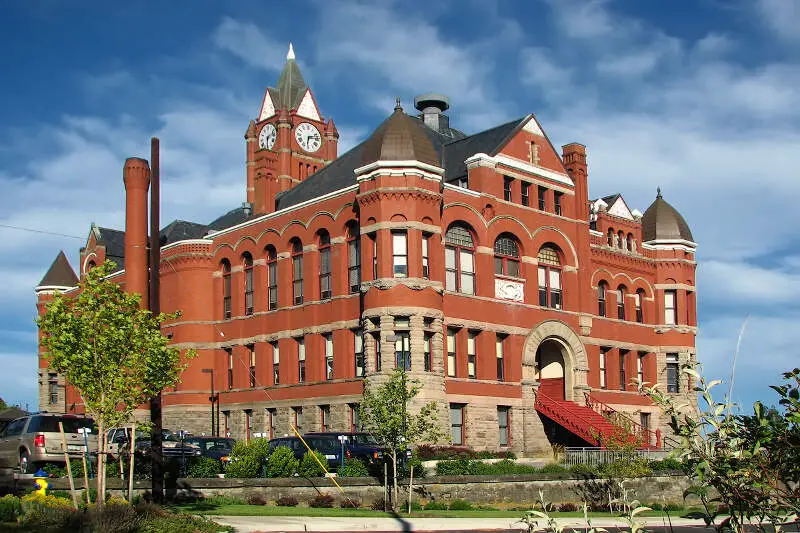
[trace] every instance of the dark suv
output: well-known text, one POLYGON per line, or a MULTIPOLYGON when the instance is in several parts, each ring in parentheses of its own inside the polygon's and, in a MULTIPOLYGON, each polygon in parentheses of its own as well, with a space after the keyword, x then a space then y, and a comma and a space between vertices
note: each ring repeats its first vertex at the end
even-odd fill
POLYGON ((0 435, 0 466, 7 468, 19 467, 20 473, 32 473, 45 463, 65 463, 61 437, 58 423, 62 422, 65 436, 67 451, 70 459, 79 459, 86 450, 84 436, 77 430, 87 428, 93 431, 88 436, 89 454, 96 455, 98 441, 93 419, 82 416, 44 413, 38 413, 19 418, 9 423, 0 435))
POLYGON ((345 437, 344 448, 345 458, 354 458, 364 462, 371 474, 375 475, 383 472, 384 456, 384 450, 373 436, 367 433, 359 432, 315 432, 302 435, 311 448, 325 455, 331 467, 338 467, 341 462, 342 445, 339 436, 345 437))

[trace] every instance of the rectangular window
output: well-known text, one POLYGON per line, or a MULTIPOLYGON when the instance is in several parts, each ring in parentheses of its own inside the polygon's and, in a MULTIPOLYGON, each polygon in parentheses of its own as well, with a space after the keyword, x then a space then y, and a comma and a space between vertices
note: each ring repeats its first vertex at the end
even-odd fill
POLYGON ((665 325, 677 325, 677 290, 664 290, 665 325))
POLYGON ((460 292, 471 295, 475 293, 474 279, 475 275, 474 257, 472 253, 461 249, 459 256, 460 267, 461 271, 460 278, 460 292))
POLYGON ((252 410, 244 410, 245 426, 245 443, 249 442, 251 438, 252 420, 252 410))
POLYGON ((600 347, 599 363, 599 367, 600 389, 607 389, 607 354, 611 349, 607 347, 600 347))
POLYGON ((540 266, 538 268, 538 285, 539 301, 539 305, 543 307, 548 307, 548 298, 547 275, 547 268, 540 266))
POLYGON ((531 184, 523 182, 521 184, 521 204, 524 206, 530 206, 530 199, 529 197, 531 184))
POLYGON ((450 377, 456 377, 456 331, 448 328, 447 333, 447 375, 450 377))
POLYGON ((554 192, 554 211, 556 215, 562 215, 562 193, 558 192, 554 192))
POLYGON ((328 299, 332 297, 331 274, 331 250, 329 245, 319 251, 319 277, 320 299, 328 299))
POLYGON ((407 240, 407 235, 405 231, 401 232, 392 232, 393 262, 393 277, 407 277, 408 273, 407 240))
POLYGON ((619 352, 619 379, 620 377, 619 389, 624 392, 627 388, 627 383, 626 364, 628 356, 629 351, 620 349, 619 352))
POLYGON ((298 433, 302 434, 303 430, 302 431, 303 421, 303 407, 293 407, 294 426, 297 430, 298 433))
POLYGON ((464 404, 450 404, 450 415, 451 435, 452 445, 464 445, 464 440, 463 430, 464 428, 464 404))
POLYGON ((510 407, 506 406, 498 406, 497 410, 499 437, 499 445, 503 447, 509 446, 510 440, 510 407))
POLYGON ((255 346, 251 344, 247 346, 249 353, 249 360, 250 364, 249 371, 249 376, 250 388, 256 387, 256 357, 255 346))
POLYGON ((303 336, 299 338, 295 339, 297 344, 298 366, 298 382, 301 383, 305 382, 306 376, 306 357, 304 340, 303 336))
POLYGON ((58 403, 58 376, 54 373, 49 373, 48 376, 48 389, 49 403, 54 404, 58 403))
POLYGON ((303 255, 297 255, 292 257, 293 273, 293 299, 294 305, 299 305, 303 303, 303 255))
POLYGON ((468 178, 466 177, 460 177, 457 182, 457 186, 461 188, 468 188, 468 178))
POLYGON ((223 411, 223 415, 224 425, 223 423, 225 437, 229 437, 231 436, 230 429, 230 412, 228 411, 223 411))
POLYGON ((504 381, 505 376, 504 365, 504 344, 506 336, 498 334, 496 336, 496 351, 497 381, 504 381))
POLYGON ((368 235, 371 242, 372 260, 372 279, 378 279, 378 246, 375 232, 368 235))
POLYGON ((249 316, 254 313, 254 289, 253 266, 251 261, 248 266, 246 263, 244 267, 245 289, 244 297, 245 305, 245 315, 249 316))
POLYGON ((678 393, 680 389, 679 384, 679 362, 677 353, 673 353, 671 354, 667 354, 666 359, 667 385, 667 393, 678 393))
POLYGON ((278 343, 277 341, 270 343, 272 348, 273 360, 273 384, 277 386, 280 382, 280 374, 279 370, 280 366, 280 355, 278 343))
POLYGON ((472 378, 476 378, 476 351, 477 337, 479 332, 471 331, 468 334, 467 352, 468 358, 468 377, 472 378))
POLYGON ((233 357, 232 348, 224 348, 227 355, 228 368, 227 371, 227 384, 229 390, 233 388, 233 357))
POLYGON ((618 317, 621 321, 626 319, 625 308, 625 292, 623 289, 619 289, 616 291, 617 305, 618 313, 618 317))
POLYGON ((267 410, 268 414, 269 432, 269 439, 275 438, 276 431, 277 417, 277 410, 273 408, 267 410))
POLYGON ((537 186, 538 202, 538 209, 542 211, 546 211, 546 193, 547 189, 541 186, 537 186))
POLYGON ((410 336, 408 331, 395 332, 395 355, 396 353, 395 364, 395 368, 402 368, 408 372, 411 368, 410 336))
POLYGON ((330 405, 324 405, 320 407, 320 415, 321 431, 326 432, 330 430, 329 422, 330 416, 330 405))
POLYGON ((639 352, 637 358, 637 379, 639 383, 644 383, 644 361, 646 356, 646 352, 639 352))
POLYGON ((350 293, 357 293, 360 291, 361 275, 361 265, 360 242, 360 237, 356 237, 349 241, 348 242, 348 271, 349 289, 350 293))
POLYGON ((424 335, 423 343, 424 355, 424 371, 428 372, 432 371, 431 345, 432 333, 426 332, 424 335))
POLYGON ((276 260, 268 263, 268 306, 269 310, 274 310, 278 308, 278 287, 277 264, 276 260))
POLYGON ((232 315, 231 298, 231 279, 230 266, 228 266, 228 270, 223 274, 223 303, 224 319, 226 320, 230 319, 232 315))
POLYGON ((456 257, 457 252, 455 248, 449 246, 445 248, 445 266, 446 272, 445 289, 449 291, 457 291, 457 276, 458 274, 456 262, 457 262, 456 257))
POLYGON ((326 380, 332 380, 334 377, 334 348, 332 334, 324 334, 323 336, 325 344, 325 360, 326 376, 326 380))
POLYGON ((423 234, 422 239, 422 275, 424 279, 429 279, 430 275, 429 268, 429 234, 423 234))
POLYGON ((353 330, 354 340, 355 368, 355 377, 364 377, 366 372, 365 365, 365 360, 363 336, 363 332, 360 330, 353 330))
POLYGON ((349 404, 350 418, 350 431, 353 432, 360 431, 361 427, 359 415, 359 404, 349 404))
POLYGON ((382 367, 381 342, 380 333, 373 334, 373 339, 375 347, 375 367, 377 372, 380 372, 382 367))
POLYGON ((646 432, 650 430, 650 426, 651 414, 646 412, 641 412, 640 415, 640 424, 645 431, 646 432))
POLYGON ((635 300, 635 307, 636 321, 639 323, 643 323, 642 295, 642 291, 637 291, 634 296, 635 300))
POLYGON ((509 177, 504 177, 504 201, 512 201, 512 187, 513 179, 509 177))

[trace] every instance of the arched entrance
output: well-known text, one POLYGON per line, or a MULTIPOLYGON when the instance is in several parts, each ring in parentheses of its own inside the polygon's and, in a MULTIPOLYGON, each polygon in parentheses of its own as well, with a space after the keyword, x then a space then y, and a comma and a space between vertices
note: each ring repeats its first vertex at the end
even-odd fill
POLYGON ((565 346, 560 342, 552 338, 544 340, 538 347, 536 354, 536 379, 540 382, 539 391, 551 398, 557 400, 565 400, 565 346))

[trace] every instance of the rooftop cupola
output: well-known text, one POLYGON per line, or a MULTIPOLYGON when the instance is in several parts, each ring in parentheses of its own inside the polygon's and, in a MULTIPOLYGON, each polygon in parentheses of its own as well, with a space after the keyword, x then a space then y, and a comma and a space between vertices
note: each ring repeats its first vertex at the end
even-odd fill
POLYGON ((664 200, 660 188, 658 188, 656 200, 647 208, 641 219, 643 242, 659 241, 664 242, 686 241, 694 243, 693 237, 690 228, 680 213, 672 206, 664 200))
POLYGON ((394 111, 375 131, 364 144, 362 156, 362 164, 365 165, 380 161, 416 161, 435 166, 440 166, 439 158, 421 123, 417 120, 404 113, 398 98, 394 111))

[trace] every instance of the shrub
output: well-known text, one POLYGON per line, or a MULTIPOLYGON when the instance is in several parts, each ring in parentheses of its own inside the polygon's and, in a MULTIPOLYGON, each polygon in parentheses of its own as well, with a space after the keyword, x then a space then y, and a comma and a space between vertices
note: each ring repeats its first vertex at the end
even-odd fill
POLYGON ((654 471, 669 471, 682 470, 682 463, 678 460, 670 457, 660 460, 651 461, 649 467, 654 471))
POLYGON ((472 510, 472 505, 465 500, 461 499, 456 499, 451 502, 449 506, 449 510, 460 511, 472 510))
POLYGON ((537 468, 529 465, 522 465, 508 459, 505 459, 492 464, 486 463, 473 462, 470 468, 471 473, 475 475, 507 475, 528 474, 538 472, 537 468))
POLYGON ((125 498, 112 496, 107 498, 105 504, 108 506, 129 506, 129 502, 125 498))
POLYGON ((672 503, 668 503, 664 505, 663 510, 669 512, 679 511, 683 509, 683 506, 679 504, 672 503))
POLYGON ((300 477, 308 478, 319 477, 323 476, 325 471, 319 463, 327 466, 327 460, 325 456, 319 452, 311 450, 304 455, 297 470, 300 477))
POLYGON ((233 527, 216 524, 207 518, 185 514, 164 514, 162 515, 151 515, 143 519, 140 524, 137 533, 203 533, 234 532, 233 527))
POLYGON ((649 463, 646 459, 640 458, 630 458, 626 459, 621 459, 600 465, 598 468, 598 473, 605 478, 617 479, 624 478, 632 478, 643 477, 652 473, 649 463))
POLYGON ((549 463, 538 469, 539 472, 544 473, 558 473, 567 472, 566 468, 559 464, 555 463, 549 463))
POLYGON ((654 511, 659 511, 663 510, 663 505, 660 503, 657 502, 653 503, 647 504, 647 507, 649 507, 654 511))
POLYGON ((245 502, 249 505, 255 505, 264 506, 267 502, 263 495, 256 493, 251 493, 245 498, 245 502))
POLYGON ((292 477, 298 469, 299 463, 291 449, 287 447, 277 447, 270 456, 267 465, 267 477, 273 478, 288 477, 292 477))
POLYGON ((405 467, 401 471, 402 477, 408 478, 410 475, 410 471, 412 465, 414 469, 414 478, 422 478, 426 477, 427 473, 426 468, 423 466, 422 461, 419 457, 413 457, 405 463, 405 467))
MULTIPOLYGON (((353 458, 349 458, 344 460, 344 465, 339 469, 338 474, 341 477, 369 477, 369 472, 365 464, 360 460, 353 458)), ((416 467, 415 469, 415 475, 416 473, 416 467)))
POLYGON ((371 502, 370 509, 378 511, 382 511, 386 510, 387 506, 386 501, 383 497, 375 499, 372 503, 371 502))
POLYGON ((226 468, 226 476, 233 478, 254 478, 259 477, 261 470, 261 464, 256 457, 249 455, 242 455, 237 457, 232 457, 226 468))
POLYGON ((427 502, 424 507, 424 510, 447 510, 448 506, 444 503, 442 502, 432 501, 434 500, 427 502))
POLYGON ((276 505, 279 506, 294 507, 298 505, 298 500, 291 496, 282 496, 276 500, 276 505))
POLYGON ((15 522, 21 513, 20 498, 10 494, 0 498, 0 522, 15 522))
POLYGON ((557 508, 559 512, 575 512, 579 510, 579 506, 576 503, 567 502, 559 504, 557 508))
POLYGON ((221 473, 221 463, 216 459, 208 457, 195 457, 190 459, 188 469, 188 477, 193 478, 212 478, 221 473))
MULTIPOLYGON (((422 505, 418 502, 414 501, 412 501, 411 506, 411 510, 414 511, 419 511, 423 510, 423 509, 422 505)), ((401 510, 407 510, 408 508, 408 503, 406 500, 400 507, 401 510)))
POLYGON ((333 508, 334 498, 330 494, 322 493, 317 495, 309 501, 309 507, 318 508, 333 508))
POLYGON ((436 466, 436 471, 437 475, 442 476, 465 475, 471 475, 471 469, 472 461, 465 459, 457 459, 455 460, 439 461, 436 466))
POLYGON ((348 498, 344 498, 340 503, 340 507, 343 508, 359 508, 361 504, 360 503, 359 501, 348 498))
POLYGON ((596 474, 596 472, 594 468, 588 465, 579 463, 578 464, 570 465, 568 469, 571 473, 582 476, 592 476, 596 474))
POLYGON ((416 449, 416 455, 423 460, 445 460, 461 458, 466 459, 475 458, 476 454, 471 448, 460 446, 443 446, 421 445, 416 449))
POLYGON ((101 531, 104 533, 133 533, 137 531, 139 524, 139 518, 135 509, 125 501, 118 498, 110 498, 105 507, 99 508, 95 506, 91 506, 86 512, 85 521, 89 526, 88 530, 93 531, 101 531))

